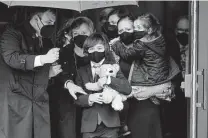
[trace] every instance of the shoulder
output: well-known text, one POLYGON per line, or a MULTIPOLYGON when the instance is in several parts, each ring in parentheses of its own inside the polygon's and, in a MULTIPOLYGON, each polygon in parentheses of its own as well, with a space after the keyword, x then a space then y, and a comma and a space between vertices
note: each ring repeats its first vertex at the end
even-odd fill
POLYGON ((133 45, 134 46, 129 49, 136 50, 144 50, 145 49, 145 45, 144 47, 145 43, 139 40, 136 40, 133 44, 133 45))
POLYGON ((20 38, 21 37, 21 33, 19 29, 16 28, 12 25, 7 25, 3 33, 2 34, 2 38, 13 37, 20 38))
POLYGON ((106 53, 105 58, 105 62, 109 64, 113 64, 116 63, 115 56, 114 58, 113 51, 110 51, 106 53))

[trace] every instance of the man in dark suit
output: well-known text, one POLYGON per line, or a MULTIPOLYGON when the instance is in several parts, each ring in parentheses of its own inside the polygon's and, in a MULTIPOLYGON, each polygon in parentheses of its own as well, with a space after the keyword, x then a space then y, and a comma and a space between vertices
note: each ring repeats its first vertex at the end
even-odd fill
MULTIPOLYGON (((86 95, 80 95, 76 101, 77 104, 83 107, 82 122, 81 131, 83 134, 83 138, 93 138, 97 137, 102 138, 117 138, 118 136, 117 132, 120 125, 119 114, 112 108, 110 104, 103 104, 103 100, 101 92, 102 92, 102 88, 98 91, 90 91, 85 88, 85 84, 89 82, 95 82, 97 77, 95 73, 95 68, 99 68, 103 64, 111 64, 115 63, 113 56, 110 52, 108 42, 106 38, 105 38, 103 34, 95 33, 87 38, 84 44, 84 51, 89 57, 91 61, 89 65, 82 67, 78 70, 78 75, 76 79, 77 85, 81 86, 88 94, 86 95)), ((130 94, 131 90, 131 87, 127 80, 119 70, 116 77, 117 78, 111 77, 110 81, 107 81, 107 77, 105 77, 98 79, 98 83, 99 83, 101 87, 106 84, 110 87, 117 91, 126 95, 130 94)))
POLYGON ((53 11, 48 9, 43 9, 37 8, 30 16, 29 20, 25 20, 23 24, 19 25, 8 25, 1 37, 0 44, 0 93, 1 97, 0 104, 5 106, 0 106, 0 129, 1 127, 0 136, 1 138, 5 137, 10 138, 50 138, 50 125, 49 104, 49 100, 47 90, 50 78, 55 76, 61 72, 60 66, 51 66, 51 64, 59 59, 59 48, 54 48, 50 39, 54 30, 54 24, 56 20, 56 17, 53 11))
POLYGON ((164 122, 164 128, 165 138, 183 138, 187 137, 187 98, 185 98, 184 88, 183 90, 181 87, 181 82, 183 82, 184 81, 185 73, 187 74, 189 69, 190 62, 189 58, 189 46, 188 42, 189 28, 189 23, 188 16, 183 16, 179 17, 176 23, 176 26, 174 31, 168 33, 169 37, 167 37, 167 46, 168 54, 173 57, 173 58, 179 66, 182 72, 180 75, 173 80, 175 87, 174 91, 176 96, 170 103, 164 104, 164 114, 163 118, 164 122), (179 121, 175 121, 176 118, 179 121))

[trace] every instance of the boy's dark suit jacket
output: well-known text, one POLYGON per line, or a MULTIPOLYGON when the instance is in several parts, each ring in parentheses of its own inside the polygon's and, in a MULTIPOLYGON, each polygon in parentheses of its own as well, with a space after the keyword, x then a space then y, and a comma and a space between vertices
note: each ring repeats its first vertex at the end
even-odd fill
MULTIPOLYGON (((76 78, 77 85, 81 86, 88 94, 88 95, 80 95, 76 101, 76 103, 82 107, 84 107, 82 115, 82 122, 81 131, 82 133, 89 132, 93 132, 96 130, 98 119, 98 112, 104 124, 108 127, 119 127, 120 125, 120 121, 118 112, 114 111, 114 110, 111 106, 111 104, 103 104, 103 105, 95 103, 91 106, 89 106, 88 101, 89 93, 90 94, 94 92, 87 90, 86 89, 84 85, 88 82, 93 82, 93 80, 91 66, 90 64, 88 65, 83 67, 78 70, 77 80, 76 78)), ((109 86, 115 90, 125 95, 126 95, 130 94, 131 90, 131 87, 128 81, 121 72, 120 70, 117 74, 116 78, 111 77, 111 83, 109 86)), ((108 64, 109 63, 108 61, 104 61, 103 65, 104 64, 108 64)))

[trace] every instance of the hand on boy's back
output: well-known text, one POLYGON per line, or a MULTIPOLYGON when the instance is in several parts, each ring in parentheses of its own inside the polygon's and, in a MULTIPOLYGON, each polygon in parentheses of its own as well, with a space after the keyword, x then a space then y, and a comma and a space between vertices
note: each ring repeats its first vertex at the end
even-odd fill
POLYGON ((82 94, 86 95, 87 94, 81 87, 74 84, 70 82, 68 83, 67 84, 67 88, 72 97, 76 100, 77 100, 77 98, 76 94, 79 94, 77 93, 82 94))
POLYGON ((119 40, 121 39, 118 37, 113 39, 109 42, 110 47, 112 45, 119 40))
POLYGON ((102 104, 103 102, 103 100, 102 93, 92 93, 94 94, 90 94, 89 97, 89 102, 91 103, 95 103, 102 104))

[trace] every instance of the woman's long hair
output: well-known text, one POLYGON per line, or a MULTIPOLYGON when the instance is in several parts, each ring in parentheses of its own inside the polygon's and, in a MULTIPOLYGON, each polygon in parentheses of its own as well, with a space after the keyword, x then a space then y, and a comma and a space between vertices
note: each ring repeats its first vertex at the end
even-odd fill
POLYGON ((71 23, 73 22, 73 18, 69 19, 66 20, 58 31, 57 33, 56 42, 58 47, 62 47, 65 43, 67 38, 66 39, 65 34, 71 35, 71 23))

